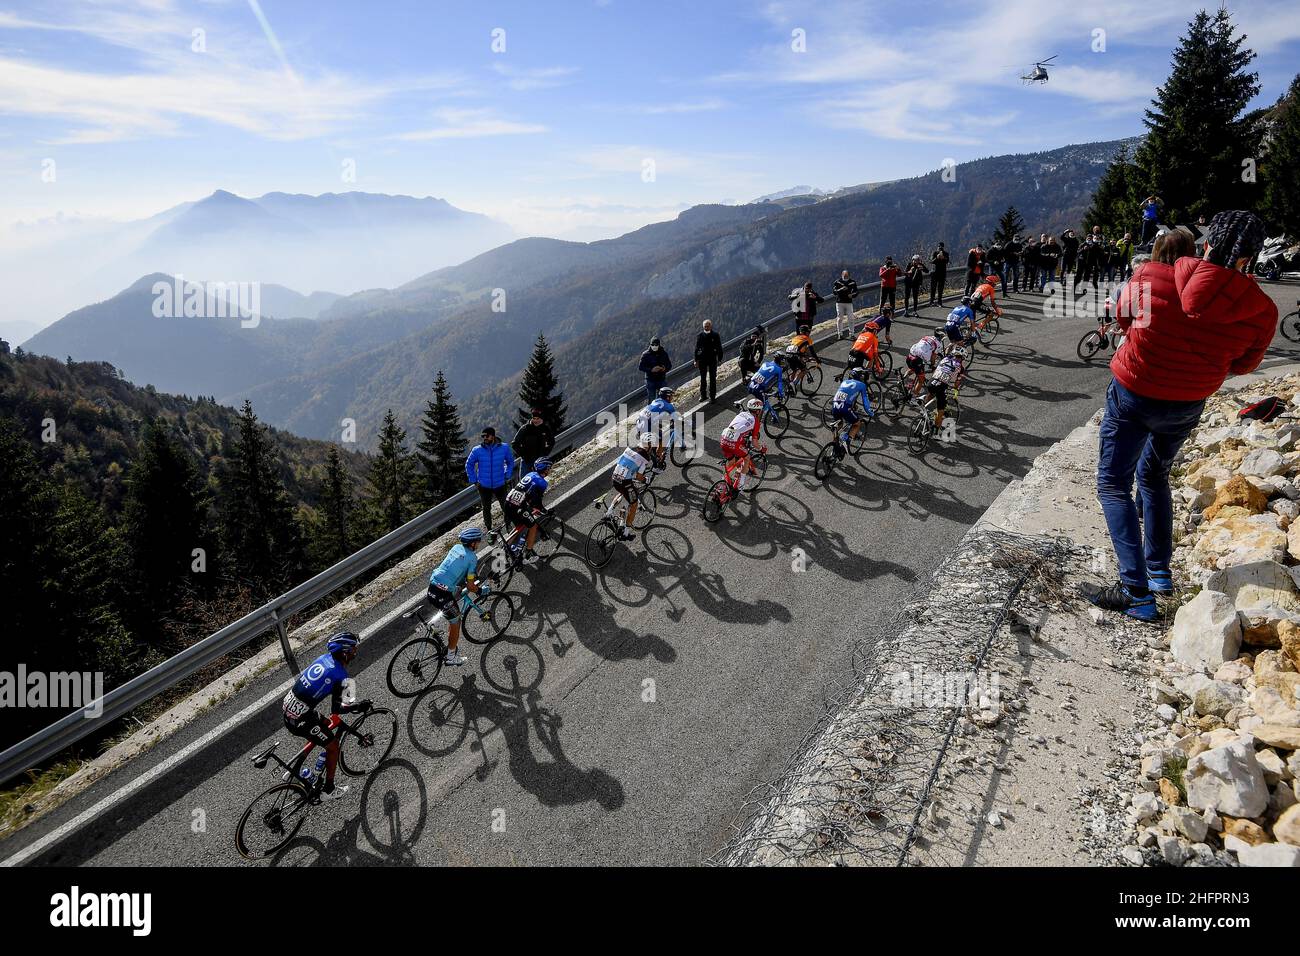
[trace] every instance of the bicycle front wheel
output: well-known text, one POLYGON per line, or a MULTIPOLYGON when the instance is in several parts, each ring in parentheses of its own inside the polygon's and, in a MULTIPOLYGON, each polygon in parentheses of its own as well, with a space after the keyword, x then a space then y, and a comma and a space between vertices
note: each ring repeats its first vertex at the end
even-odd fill
POLYGON ((1300 311, 1296 311, 1284 316, 1280 324, 1280 330, 1283 336, 1290 341, 1295 342, 1300 342, 1300 311))
POLYGON ((262 859, 277 852, 295 836, 309 812, 310 798, 306 787, 299 781, 278 784, 266 790, 252 801, 241 816, 235 835, 236 848, 243 857, 250 860, 262 859))
POLYGON ((771 405, 771 409, 764 415, 764 430, 768 437, 775 440, 782 436, 789 427, 790 419, 789 413, 785 404, 771 405))
POLYGON ((432 685, 439 675, 445 660, 445 653, 441 641, 422 636, 409 641, 397 650, 390 661, 387 673, 388 687, 395 696, 404 698, 415 697, 432 685))
POLYGON ((549 514, 542 519, 534 546, 534 552, 543 564, 548 562, 562 547, 566 534, 566 527, 564 521, 554 514, 549 514))
POLYGON ((829 478, 839 460, 837 452, 837 442, 833 440, 822 447, 815 462, 814 469, 814 475, 818 480, 825 481, 829 478))
POLYGON ((462 616, 462 635, 472 643, 481 645, 489 643, 502 636, 512 623, 515 615, 515 607, 512 597, 503 593, 493 593, 486 598, 476 600, 462 616))
POLYGON ((703 519, 709 523, 716 523, 721 517, 726 503, 729 499, 730 490, 726 480, 719 480, 713 484, 705 499, 702 510, 703 519))
POLYGON ((893 370, 893 354, 886 348, 881 348, 878 353, 878 363, 872 366, 875 379, 881 381, 887 379, 893 370))
POLYGON ((670 439, 669 457, 673 465, 679 468, 683 468, 689 461, 690 455, 683 439, 674 432, 670 439))
POLYGON ((998 317, 989 318, 980 335, 982 343, 986 346, 990 346, 1000 331, 1000 323, 998 317))
POLYGON ((753 466, 753 471, 750 476, 749 481, 750 486, 757 487, 762 481, 765 476, 768 465, 768 458, 765 452, 754 452, 750 455, 753 466))
POLYGON ((618 532, 611 520, 606 519, 599 522, 590 530, 585 551, 586 560, 591 567, 598 569, 605 567, 611 559, 618 544, 618 532))
POLYGON ((907 443, 909 451, 916 456, 924 453, 933 431, 933 423, 929 409, 924 407, 919 410, 919 415, 909 429, 907 443))
POLYGON ((1090 361, 1103 347, 1104 341, 1098 330, 1092 330, 1084 335, 1077 344, 1076 353, 1082 361, 1090 361))
POLYGON ((804 396, 809 397, 816 395, 820 388, 823 378, 823 372, 820 366, 815 365, 808 368, 805 373, 804 377, 800 384, 800 391, 804 396))
POLYGON ((375 708, 363 714, 350 725, 354 733, 345 733, 340 742, 340 766, 348 776, 363 776, 373 772, 385 761, 393 749, 397 736, 397 719, 394 712, 385 708, 375 708))
POLYGON ((642 530, 650 525, 656 516, 659 502, 659 494, 653 487, 643 487, 636 494, 637 510, 631 525, 635 530, 642 530))

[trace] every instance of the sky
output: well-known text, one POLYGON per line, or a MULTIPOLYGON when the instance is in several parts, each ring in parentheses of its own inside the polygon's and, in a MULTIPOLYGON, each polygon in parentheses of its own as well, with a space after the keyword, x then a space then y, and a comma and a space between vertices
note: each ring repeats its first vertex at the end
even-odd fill
MULTIPOLYGON (((312 193, 358 190, 438 197, 507 222, 518 234, 587 239, 616 235, 699 202, 739 202, 799 184, 827 188, 915 175, 955 161, 1141 133, 1141 111, 1167 72, 1171 50, 1200 2, 1002 0, 986 12, 968 3, 752 2, 745 0, 549 0, 545 2, 282 2, 278 0, 142 0, 6 4, 0 0, 0 230, 102 219, 135 220, 221 188, 249 197, 277 190, 312 193), (1027 86, 1018 79, 1036 60, 1056 54, 1049 84, 1027 86)), ((1258 56, 1262 104, 1275 101, 1300 67, 1300 7, 1292 0, 1260 0, 1229 5, 1258 56)))

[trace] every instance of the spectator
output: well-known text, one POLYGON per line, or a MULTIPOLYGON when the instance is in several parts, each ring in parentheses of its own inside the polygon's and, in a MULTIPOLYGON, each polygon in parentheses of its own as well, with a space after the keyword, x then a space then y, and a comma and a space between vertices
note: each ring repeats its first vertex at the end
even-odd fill
POLYGON ((711 321, 706 319, 702 324, 702 331, 698 334, 694 354, 694 364, 700 374, 700 394, 702 400, 716 400, 716 380, 717 368, 723 356, 723 348, 720 336, 713 328, 711 321))
POLYGON ((761 365, 765 349, 765 335, 762 326, 756 326, 746 341, 742 345, 740 351, 739 368, 743 380, 747 380, 761 365))
POLYGON ((1060 278, 1063 284, 1067 275, 1075 273, 1077 265, 1080 242, 1073 229, 1067 229, 1060 237, 1061 254, 1060 259, 1060 278))
POLYGON ((921 288, 925 275, 929 273, 929 269, 923 262, 920 254, 914 254, 908 265, 904 276, 905 292, 905 305, 904 316, 911 314, 919 315, 919 297, 921 288), (914 308, 915 312, 910 311, 914 308))
POLYGON ((645 375, 645 384, 647 403, 653 402, 657 396, 658 390, 665 385, 667 373, 672 367, 672 363, 659 338, 655 337, 651 339, 648 349, 643 354, 640 361, 639 368, 645 375))
POLYGON ((811 328, 815 321, 817 304, 826 300, 813 290, 813 282, 809 281, 800 289, 793 290, 789 298, 794 304, 792 310, 795 316, 794 331, 797 332, 799 325, 807 325, 811 328))
POLYGON ((848 270, 843 270, 840 278, 833 283, 832 291, 835 296, 837 339, 843 338, 846 330, 852 331, 854 310, 852 303, 859 291, 856 281, 852 279, 848 270))
POLYGON ((1119 281, 1123 282, 1128 280, 1132 273, 1133 240, 1130 232, 1125 232, 1123 238, 1117 244, 1117 250, 1119 257, 1119 281))
POLYGON ((1160 199, 1154 195, 1150 195, 1140 204, 1141 216, 1141 244, 1145 246, 1155 240, 1158 225, 1160 199))
POLYGON ((1003 287, 1004 296, 1008 296, 1012 291, 1020 291, 1021 271, 1021 260, 1023 252, 1023 244, 1020 236, 1016 235, 1004 246, 1005 260, 1006 266, 1003 287))
POLYGON ((1004 247, 995 239, 988 249, 986 258, 988 274, 997 274, 1000 288, 1005 291, 1006 286, 1004 272, 1005 256, 1004 247))
POLYGON ((969 250, 968 256, 966 282, 964 294, 969 296, 980 282, 985 260, 985 251, 982 244, 977 243, 975 247, 969 250))
POLYGON ((544 420, 544 411, 535 407, 531 412, 530 420, 519 428, 513 441, 509 447, 521 463, 520 472, 521 477, 534 470, 534 464, 537 459, 548 455, 554 449, 554 436, 550 427, 544 420))
POLYGON ((1246 211, 1218 213, 1210 223, 1204 260, 1193 257, 1192 237, 1179 229, 1158 236, 1151 261, 1140 265, 1120 295, 1116 318, 1128 337, 1111 362, 1112 377, 1100 431, 1098 470, 1098 495, 1119 564, 1118 582, 1107 587, 1091 589, 1087 596, 1097 606, 1148 621, 1159 620, 1153 593, 1172 594, 1172 504, 1168 478, 1174 458, 1201 415, 1205 400, 1232 374, 1247 374, 1259 365, 1276 331, 1278 308, 1242 270, 1262 246, 1264 227, 1258 217, 1246 211), (1141 511, 1131 494, 1136 474, 1141 511))
POLYGON ((879 271, 880 287, 880 296, 878 305, 882 310, 886 304, 893 310, 896 306, 896 289, 897 281, 900 271, 891 256, 886 256, 884 262, 879 271))
POLYGON ((493 498, 497 499, 504 517, 506 506, 506 484, 514 468, 515 460, 510 446, 499 441, 493 427, 486 427, 482 430, 480 443, 471 450, 466 462, 466 473, 469 483, 479 489, 485 529, 492 530, 491 505, 493 498))
POLYGON ((1044 235, 1039 250, 1039 292, 1043 292, 1047 284, 1056 280, 1056 271, 1058 262, 1062 261, 1063 249, 1054 236, 1044 235))
POLYGON ((1076 287, 1079 283, 1091 283, 1094 288, 1100 284, 1102 270, 1105 258, 1105 253, 1101 243, 1090 234, 1086 238, 1079 253, 1076 287))
POLYGON ((1026 292, 1037 287, 1037 277, 1040 266, 1040 252, 1041 244, 1047 237, 1035 238, 1031 236, 1025 244, 1022 256, 1024 268, 1024 288, 1026 292))
POLYGON ((929 304, 942 307, 946 280, 946 274, 950 260, 950 256, 945 247, 943 242, 939 242, 931 257, 932 271, 931 275, 929 304))

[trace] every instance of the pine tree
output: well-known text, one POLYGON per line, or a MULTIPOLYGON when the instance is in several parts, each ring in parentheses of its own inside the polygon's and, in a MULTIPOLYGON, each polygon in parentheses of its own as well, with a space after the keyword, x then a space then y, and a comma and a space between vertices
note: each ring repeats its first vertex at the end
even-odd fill
POLYGON ((265 425, 259 422, 247 399, 240 411, 238 432, 226 455, 227 463, 219 475, 223 553, 222 567, 227 577, 241 581, 257 596, 276 593, 302 571, 302 540, 279 470, 274 447, 265 425))
POLYGON ((539 333, 529 363, 524 372, 519 393, 522 404, 517 413, 517 425, 524 425, 530 420, 532 408, 543 409, 545 423, 556 436, 564 430, 567 411, 562 394, 556 392, 558 381, 555 375, 552 353, 543 334, 539 333))
POLYGON ((1085 228, 1100 224, 1105 235, 1118 237, 1127 232, 1133 232, 1137 222, 1136 210, 1141 200, 1146 197, 1136 195, 1138 173, 1126 146, 1120 146, 1099 183, 1084 221, 1085 228))
POLYGON ((417 445, 417 456, 422 466, 422 480, 420 484, 421 503, 427 508, 434 506, 465 486, 464 463, 466 455, 466 442, 456 405, 451 402, 452 396, 443 373, 439 369, 433 388, 433 398, 428 402, 421 423, 422 438, 417 445))
POLYGON ((1139 172, 1138 199, 1153 193, 1163 201, 1162 218, 1169 222, 1191 222, 1200 214, 1208 216, 1222 209, 1249 208, 1259 199, 1256 184, 1242 182, 1243 160, 1258 156, 1260 130, 1243 112, 1259 90, 1258 74, 1245 71, 1256 55, 1244 46, 1245 36, 1237 34, 1228 11, 1224 7, 1212 14, 1201 10, 1190 23, 1173 56, 1171 73, 1144 114, 1148 133, 1134 160, 1139 172))
POLYGON ((331 447, 327 456, 325 480, 322 488, 312 540, 313 557, 318 566, 330 566, 351 554, 357 534, 353 524, 356 504, 352 477, 344 467, 337 448, 331 447))
POLYGON ((1006 210, 999 219, 999 223, 993 234, 994 241, 1004 245, 1023 232, 1025 228, 1024 220, 1014 205, 1006 210))
POLYGON ((167 616, 178 606, 183 592, 191 588, 206 589, 210 576, 193 572, 194 549, 202 548, 208 562, 216 563, 206 532, 208 503, 192 458, 162 423, 152 421, 146 424, 135 458, 127 473, 122 526, 133 572, 133 604, 140 610, 134 625, 138 631, 167 616))
POLYGON ((414 461, 406 449, 406 432, 397 423, 391 407, 385 415, 380 431, 377 451, 370 465, 368 477, 373 493, 367 504, 371 523, 377 535, 386 534, 401 525, 412 516, 412 496, 414 489, 414 461))
POLYGON ((1261 210, 1270 228, 1270 234, 1285 233, 1293 239, 1300 238, 1300 162, 1300 74, 1293 79, 1288 91, 1279 101, 1273 112, 1272 123, 1261 164, 1260 176, 1264 196, 1261 210))

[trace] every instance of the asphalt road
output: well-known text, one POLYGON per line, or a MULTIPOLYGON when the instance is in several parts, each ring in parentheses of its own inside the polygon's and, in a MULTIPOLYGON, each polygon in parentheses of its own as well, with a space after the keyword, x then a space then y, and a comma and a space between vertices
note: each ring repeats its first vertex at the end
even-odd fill
MULTIPOLYGON (((522 612, 508 640, 470 651, 470 665, 445 669, 434 692, 413 701, 391 700, 384 677, 390 654, 412 631, 400 618, 366 639, 357 676, 361 694, 398 711, 399 737, 392 761, 337 804, 319 808, 273 865, 406 864, 668 864, 697 862, 719 848, 747 795, 778 772, 822 710, 823 693, 845 673, 848 649, 862 627, 909 594, 1011 479, 1024 475, 1037 455, 1098 409, 1109 375, 1105 361, 1079 362, 1074 347, 1090 320, 1045 318, 1037 295, 1004 301, 1003 333, 962 390, 963 414, 956 443, 913 458, 896 423, 876 427, 862 460, 839 470, 825 486, 812 477, 812 458, 827 436, 812 401, 793 400, 794 424, 775 447, 767 482, 716 527, 698 517, 705 490, 717 476, 716 437, 733 412, 734 389, 707 410, 708 455, 658 481, 673 494, 653 526, 598 575, 580 558, 586 532, 597 519, 590 501, 608 486, 601 477, 559 508, 569 527, 568 544, 549 566, 511 583, 522 612), (458 695, 467 719, 438 723, 432 707, 458 695)), ((274 703, 256 704, 288 676, 279 670, 0 845, 0 858, 45 865, 201 865, 243 863, 232 846, 235 826, 250 798, 275 781, 245 759, 277 738, 292 748, 274 703), (95 806, 125 788, 128 794, 101 813, 95 806)), ((895 326, 895 356, 942 317, 938 308, 895 326)), ((373 611, 357 628, 381 619, 415 594, 414 588, 373 611)), ((843 365, 847 342, 822 347, 829 365, 843 365)), ((1284 313, 1294 308, 1294 288, 1273 286, 1284 313)), ((1270 362, 1290 360, 1292 346, 1278 338, 1270 362)))

